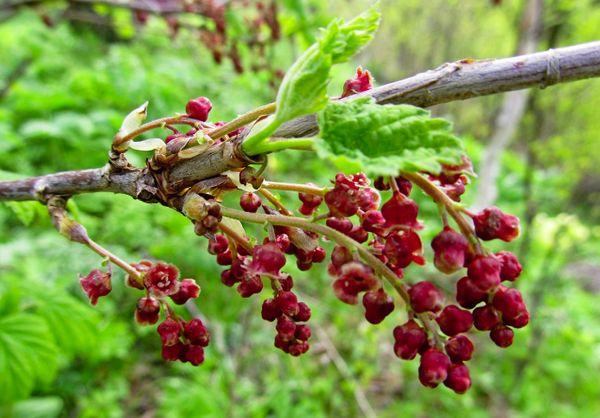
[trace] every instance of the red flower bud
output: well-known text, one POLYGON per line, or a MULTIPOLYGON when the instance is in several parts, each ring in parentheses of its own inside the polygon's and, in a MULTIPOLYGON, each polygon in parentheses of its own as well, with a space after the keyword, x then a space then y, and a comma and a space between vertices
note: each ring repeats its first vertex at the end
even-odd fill
POLYGON ((443 353, 435 349, 429 349, 422 354, 420 364, 418 369, 420 382, 425 386, 433 388, 436 387, 447 378, 451 363, 449 358, 443 353))
POLYGON ((428 281, 422 281, 410 287, 409 292, 411 306, 415 312, 419 313, 431 311, 432 312, 436 312, 442 309, 443 303, 443 294, 434 284, 428 281))
POLYGON ((468 248, 468 242, 463 235, 446 226, 432 241, 431 245, 434 251, 434 264, 438 270, 444 273, 449 274, 456 272, 463 267, 465 259, 465 253, 468 248))
POLYGON ((212 103, 208 98, 204 97, 200 97, 191 100, 190 99, 186 105, 186 113, 192 118, 197 119, 204 122, 208 119, 208 115, 212 108, 212 103))
POLYGON ((509 242, 516 238, 519 234, 520 230, 519 221, 518 217, 504 213, 496 207, 490 207, 475 215, 473 219, 477 236, 484 240, 500 239, 504 241, 509 242))
POLYGON ((111 274, 102 271, 98 269, 94 269, 86 277, 80 277, 80 283, 84 291, 87 295, 92 305, 96 305, 99 297, 108 295, 112 289, 111 278, 111 274))
POLYGON ((180 284, 179 289, 176 293, 170 295, 171 299, 178 305, 182 305, 190 299, 194 299, 198 297, 200 292, 200 288, 197 284, 194 279, 183 279, 180 284))
POLYGON ((159 317, 160 308, 160 304, 158 300, 152 297, 143 297, 138 300, 136 307, 135 314, 135 318, 138 323, 144 325, 150 325, 154 324, 158 321, 159 317))

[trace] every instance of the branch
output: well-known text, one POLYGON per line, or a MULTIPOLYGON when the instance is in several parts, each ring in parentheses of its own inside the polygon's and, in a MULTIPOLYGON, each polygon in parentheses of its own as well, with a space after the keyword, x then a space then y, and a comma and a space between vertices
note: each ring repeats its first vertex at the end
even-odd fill
MULTIPOLYGON (((503 59, 478 61, 464 60, 444 65, 438 68, 361 93, 362 96, 372 96, 379 104, 396 103, 406 103, 424 107, 452 101, 537 86, 542 88, 559 83, 600 76, 600 41, 568 47, 553 49, 549 51, 503 59)), ((151 195, 155 187, 153 178, 143 169, 121 173, 109 174, 105 168, 61 173, 16 181, 0 182, 0 200, 39 200, 41 194, 70 195, 79 193, 104 191, 127 194, 146 201, 155 201, 151 195)), ((179 188, 192 185, 198 181, 213 177, 233 168, 239 168, 254 162, 242 154, 235 142, 225 141, 194 157, 176 163, 167 174, 170 187, 179 188)), ((317 128, 315 115, 311 115, 286 123, 274 134, 279 137, 297 137, 315 134, 317 128)))
MULTIPOLYGON (((422 107, 428 107, 443 103, 538 86, 542 88, 561 83, 600 76, 600 41, 507 58, 474 61, 467 59, 442 65, 436 69, 424 72, 408 78, 384 85, 351 97, 372 96, 379 104, 404 103, 422 107)), ((315 115, 299 118, 284 125, 275 135, 287 137, 315 135, 317 125, 315 115)))
POLYGON ((146 190, 151 187, 152 179, 145 176, 142 170, 135 170, 118 173, 111 173, 108 165, 103 168, 63 172, 20 180, 6 181, 0 182, 0 201, 14 201, 37 200, 44 201, 46 196, 50 195, 59 196, 70 196, 81 193, 100 192, 109 192, 126 194, 139 199, 142 195, 141 191, 146 190))

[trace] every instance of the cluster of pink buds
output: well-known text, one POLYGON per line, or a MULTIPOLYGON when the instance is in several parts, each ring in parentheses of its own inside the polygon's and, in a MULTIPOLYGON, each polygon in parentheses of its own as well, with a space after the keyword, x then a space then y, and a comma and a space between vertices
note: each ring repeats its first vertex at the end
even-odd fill
MULTIPOLYGON (((518 218, 502 213, 498 208, 489 208, 478 214, 471 214, 465 210, 459 214, 467 224, 472 217, 471 233, 466 235, 449 226, 444 215, 442 231, 431 241, 434 266, 443 274, 454 274, 465 268, 468 274, 457 282, 455 295, 446 295, 432 282, 422 281, 409 285, 398 282, 405 290, 405 300, 408 304, 408 321, 394 329, 394 350, 398 357, 408 360, 420 355, 419 377, 422 384, 429 387, 435 387, 442 383, 458 393, 464 393, 471 385, 469 370, 465 363, 470 359, 474 350, 473 344, 465 334, 473 328, 490 332, 490 339, 500 347, 506 347, 512 343, 513 329, 525 326, 529 320, 529 315, 519 291, 502 286, 503 281, 514 281, 521 273, 521 267, 514 254, 504 251, 494 254, 488 253, 478 240, 500 239, 509 242, 519 234, 518 218)), ((366 175, 360 173, 353 175, 336 174, 333 186, 325 192, 322 199, 317 195, 298 194, 302 203, 299 213, 314 216, 321 203, 325 203, 327 212, 318 217, 326 219, 326 225, 363 245, 400 280, 404 275, 404 269, 412 264, 425 265, 422 243, 418 232, 423 226, 418 220, 418 204, 409 197, 413 187, 412 182, 402 177, 376 179, 373 189, 366 175), (378 190, 391 192, 391 196, 383 204, 378 190)), ((373 267, 350 248, 338 244, 332 251, 328 271, 334 277, 333 292, 343 303, 358 304, 361 295, 366 321, 377 325, 393 312, 395 305, 373 267)), ((471 162, 465 158, 460 166, 446 166, 439 175, 423 174, 429 185, 440 190, 453 200, 459 201, 471 169, 471 162)), ((275 305, 274 301, 268 303, 264 309, 275 305)))
MULTIPOLYGON (((187 322, 178 317, 169 305, 169 301, 177 305, 183 305, 189 300, 197 298, 200 292, 200 288, 194 280, 189 278, 181 279, 179 271, 174 265, 146 260, 130 264, 137 274, 128 274, 126 281, 127 285, 140 290, 144 290, 146 294, 138 300, 134 315, 136 322, 142 325, 155 325, 159 320, 162 307, 166 312, 166 317, 157 329, 162 341, 162 355, 165 360, 178 360, 198 365, 204 361, 204 349, 208 344, 211 337, 199 318, 195 318, 187 322)), ((99 297, 107 295, 111 289, 111 275, 96 269, 80 280, 82 287, 93 305, 97 303, 99 297)))
MULTIPOLYGON (((262 306, 262 318, 268 321, 276 321, 276 334, 274 346, 291 355, 298 356, 309 350, 308 340, 312 334, 310 328, 306 323, 310 318, 311 310, 304 302, 300 302, 293 292, 293 278, 280 270, 286 265, 286 253, 296 255, 298 266, 309 265, 315 262, 324 261, 325 251, 314 243, 315 238, 303 231, 292 228, 273 228, 273 239, 265 239, 263 244, 254 246, 251 251, 233 240, 228 239, 225 235, 217 234, 209 242, 207 251, 216 256, 218 264, 230 266, 220 274, 222 283, 230 287, 235 286, 239 294, 246 298, 263 291, 263 280, 269 280, 274 296, 265 300, 262 306)), ((262 203, 259 197, 251 193, 244 193, 240 201, 241 208, 249 212, 256 212, 262 203)))

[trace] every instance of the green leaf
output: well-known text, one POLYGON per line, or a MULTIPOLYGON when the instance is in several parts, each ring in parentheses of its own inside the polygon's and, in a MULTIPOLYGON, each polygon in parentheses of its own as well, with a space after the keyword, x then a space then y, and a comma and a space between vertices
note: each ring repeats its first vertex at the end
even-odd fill
POLYGON ((13 406, 11 418, 55 418, 59 416, 63 408, 63 402, 61 398, 54 396, 47 397, 38 397, 19 402, 13 406))
POLYGON ((8 316, 0 319, 0 388, 0 404, 10 403, 28 397, 37 382, 47 383, 53 378, 57 367, 57 349, 52 337, 44 320, 36 315, 21 313, 8 316))
POLYGON ((344 24, 341 19, 336 20, 329 25, 323 37, 320 42, 322 51, 332 56, 332 64, 343 63, 356 54, 366 45, 371 41, 379 26, 380 20, 380 16, 377 3, 369 9, 349 22, 344 24))
POLYGON ((31 294, 36 300, 38 304, 38 308, 36 312, 42 317, 47 324, 51 334, 56 342, 61 348, 61 354, 66 355, 72 355, 76 353, 84 353, 88 350, 92 350, 97 342, 98 317, 97 312, 92 309, 87 305, 81 302, 70 295, 59 292, 53 292, 44 287, 41 287, 42 291, 31 294))
POLYGON ((437 118, 431 118, 429 112, 423 109, 408 105, 377 105, 372 98, 367 98, 331 103, 319 114, 320 137, 316 139, 315 146, 319 157, 330 160, 341 170, 347 172, 356 172, 361 171, 373 176, 386 175, 396 175, 401 171, 424 171, 432 173, 439 173, 442 164, 458 164, 463 153, 462 140, 452 134, 450 122, 437 118))
POLYGON ((330 80, 330 70, 332 65, 346 61, 355 54, 371 40, 378 27, 380 15, 375 5, 367 11, 346 24, 340 19, 335 20, 327 27, 319 41, 311 46, 303 55, 299 57, 286 74, 277 95, 277 108, 275 119, 281 123, 299 116, 315 112, 324 107, 328 101, 327 86, 330 80))
POLYGON ((328 103, 327 88, 330 78, 330 70, 332 65, 346 61, 355 54, 371 40, 379 25, 380 15, 376 4, 364 13, 349 22, 345 23, 340 19, 335 20, 325 30, 320 40, 307 49, 294 63, 287 72, 278 91, 276 102, 276 113, 264 123, 257 125, 243 143, 243 150, 250 155, 257 155, 254 148, 272 135, 281 124, 296 117, 316 112, 322 109, 328 103))
POLYGON ((4 202, 13 212, 22 223, 26 226, 31 225, 35 219, 37 215, 45 213, 45 207, 41 203, 34 201, 28 201, 18 202, 4 202))

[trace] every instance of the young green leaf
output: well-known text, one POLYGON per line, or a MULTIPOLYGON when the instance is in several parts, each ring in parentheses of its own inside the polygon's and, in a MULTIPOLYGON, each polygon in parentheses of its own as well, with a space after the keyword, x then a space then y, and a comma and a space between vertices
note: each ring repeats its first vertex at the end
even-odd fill
POLYGON ((243 147, 246 152, 253 156, 253 146, 265 140, 274 133, 281 124, 296 117, 316 112, 323 108, 328 103, 327 88, 330 78, 330 70, 332 65, 346 61, 355 54, 371 40, 379 25, 380 15, 375 4, 368 10, 349 22, 345 23, 340 19, 335 20, 325 30, 320 40, 315 43, 298 58, 287 72, 278 91, 276 102, 276 113, 268 124, 257 125, 253 131, 244 142, 243 147))
POLYGON ((451 124, 443 119, 431 118, 428 111, 409 105, 377 105, 372 98, 366 98, 331 103, 319 114, 318 121, 321 133, 315 144, 318 155, 333 162, 341 171, 352 172, 362 171, 369 175, 396 175, 401 171, 425 171, 437 174, 441 169, 441 164, 458 164, 463 153, 462 141, 451 133, 451 124))
POLYGON ((328 100, 326 91, 330 78, 331 65, 347 61, 371 40, 379 25, 380 14, 375 5, 365 12, 349 22, 345 23, 340 19, 333 21, 325 30, 321 39, 307 50, 292 66, 286 74, 277 95, 277 110, 275 116, 276 120, 282 123, 298 116, 315 112, 325 106, 328 100))

